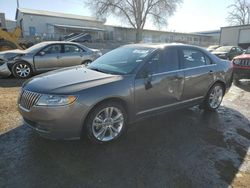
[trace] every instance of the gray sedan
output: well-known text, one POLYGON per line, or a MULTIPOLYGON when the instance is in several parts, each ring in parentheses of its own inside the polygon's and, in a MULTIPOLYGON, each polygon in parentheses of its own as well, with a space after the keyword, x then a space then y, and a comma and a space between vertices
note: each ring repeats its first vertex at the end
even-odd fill
POLYGON ((54 41, 52 42, 43 42, 35 45, 25 50, 13 50, 0 53, 0 76, 6 77, 12 74, 17 78, 27 78, 34 74, 66 67, 83 64, 87 64, 93 61, 97 58, 103 54, 99 51, 100 50, 87 48, 86 46, 77 43, 67 42, 54 41))
POLYGON ((168 111, 199 105, 203 108, 209 111, 216 110, 220 105, 224 95, 231 85, 232 81, 232 64, 228 61, 220 59, 205 50, 198 47, 178 44, 163 44, 159 45, 155 44, 148 45, 142 44, 136 45, 128 45, 114 50, 102 56, 86 67, 82 66, 71 67, 50 72, 32 78, 23 85, 18 102, 19 110, 24 119, 25 123, 41 135, 47 138, 62 139, 74 139, 79 138, 85 133, 91 140, 98 143, 105 143, 110 142, 118 138, 124 131, 127 125, 140 119, 168 111))

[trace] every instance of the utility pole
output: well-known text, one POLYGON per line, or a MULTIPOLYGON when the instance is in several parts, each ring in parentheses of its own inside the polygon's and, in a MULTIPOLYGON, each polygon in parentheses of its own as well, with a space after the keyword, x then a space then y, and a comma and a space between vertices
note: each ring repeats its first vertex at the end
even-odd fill
POLYGON ((17 0, 17 8, 19 8, 19 0, 17 0))
POLYGON ((248 14, 248 24, 250 24, 250 5, 247 6, 248 14))

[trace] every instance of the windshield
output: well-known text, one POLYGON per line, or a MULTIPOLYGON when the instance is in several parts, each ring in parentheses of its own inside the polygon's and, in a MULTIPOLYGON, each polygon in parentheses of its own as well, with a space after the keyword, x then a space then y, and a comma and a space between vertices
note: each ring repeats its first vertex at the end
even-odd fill
POLYGON ((230 52, 230 51, 232 47, 230 46, 223 46, 218 48, 214 51, 217 52, 230 52))
POLYGON ((128 74, 132 72, 137 66, 139 64, 144 61, 144 60, 149 54, 155 50, 154 48, 136 47, 120 47, 102 56, 90 64, 87 68, 98 71, 113 74, 128 74))
POLYGON ((33 51, 34 50, 40 49, 41 48, 47 45, 47 43, 39 43, 37 44, 36 44, 32 46, 25 50, 27 53, 28 51, 28 53, 33 51))
POLYGON ((248 48, 245 53, 246 54, 250 54, 250 48, 248 48))

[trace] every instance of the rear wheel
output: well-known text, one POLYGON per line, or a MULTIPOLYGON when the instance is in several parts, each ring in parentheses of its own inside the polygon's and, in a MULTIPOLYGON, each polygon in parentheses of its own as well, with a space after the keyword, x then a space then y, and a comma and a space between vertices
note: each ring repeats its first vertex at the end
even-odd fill
POLYGON ((28 78, 32 75, 32 71, 31 67, 28 63, 24 62, 19 62, 15 63, 12 67, 12 75, 13 73, 14 77, 19 78, 28 78))
POLYGON ((118 103, 112 102, 108 102, 110 103, 104 103, 96 107, 90 114, 87 120, 86 129, 87 127, 87 132, 88 136, 92 142, 102 144, 111 142, 115 140, 122 135, 123 131, 124 132, 127 120, 127 116, 125 111, 123 107, 118 103))
POLYGON ((204 106, 206 110, 213 111, 217 109, 220 105, 222 101, 224 94, 224 88, 221 83, 216 83, 209 91, 206 97, 204 106))

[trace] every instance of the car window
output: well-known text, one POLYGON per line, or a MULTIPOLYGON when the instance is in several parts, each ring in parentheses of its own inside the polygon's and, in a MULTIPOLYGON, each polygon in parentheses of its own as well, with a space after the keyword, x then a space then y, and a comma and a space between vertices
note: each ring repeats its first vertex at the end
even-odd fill
POLYGON ((240 53, 242 53, 242 49, 241 48, 237 48, 237 52, 240 53))
POLYGON ((75 45, 70 45, 66 44, 65 46, 64 44, 64 53, 77 53, 82 52, 82 49, 78 47, 75 45))
POLYGON ((231 50, 231 52, 236 52, 236 48, 234 46, 231 50))
POLYGON ((158 73, 158 67, 160 60, 160 54, 158 51, 157 53, 152 56, 152 57, 147 60, 142 68, 138 73, 138 78, 143 78, 147 76, 148 75, 150 75, 158 73))
POLYGON ((46 53, 44 54, 52 54, 61 53, 61 45, 51 45, 47 47, 42 50, 44 52, 46 53))
POLYGON ((178 53, 176 48, 167 48, 164 50, 163 57, 163 58, 159 65, 159 72, 164 72, 178 70, 179 68, 179 66, 178 53))
POLYGON ((145 72, 145 71, 150 74, 154 74, 159 72, 159 68, 158 68, 160 60, 160 53, 158 52, 152 56, 145 64, 142 70, 144 70, 141 72, 145 72))
POLYGON ((182 49, 180 55, 182 60, 182 64, 181 67, 184 68, 189 68, 201 66, 206 65, 206 58, 204 54, 198 50, 192 49, 182 49))

